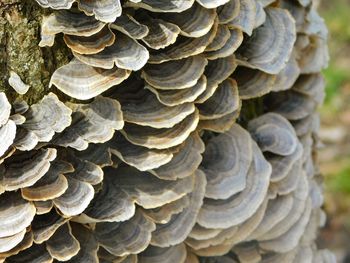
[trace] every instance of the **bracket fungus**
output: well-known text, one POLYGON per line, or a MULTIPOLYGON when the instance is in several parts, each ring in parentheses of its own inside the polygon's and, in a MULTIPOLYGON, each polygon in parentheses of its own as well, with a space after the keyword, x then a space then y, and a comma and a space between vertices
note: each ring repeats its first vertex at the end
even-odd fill
MULTIPOLYGON (((50 52, 57 58, 63 54, 54 54, 58 46, 66 47, 65 63, 47 62, 52 73, 47 81, 50 91, 40 95, 42 99, 34 102, 27 100, 27 87, 11 67, 9 83, 14 90, 0 92, 0 262, 152 263, 319 262, 336 262, 329 250, 319 250, 315 242, 318 230, 324 220, 321 178, 317 170, 317 158, 319 118, 315 110, 324 100, 324 82, 319 72, 326 66, 328 59, 326 42, 327 31, 311 0, 78 0, 36 0, 38 10, 46 9, 41 22, 41 39, 39 45, 43 54, 50 52)), ((31 84, 30 93, 37 88, 31 84)))

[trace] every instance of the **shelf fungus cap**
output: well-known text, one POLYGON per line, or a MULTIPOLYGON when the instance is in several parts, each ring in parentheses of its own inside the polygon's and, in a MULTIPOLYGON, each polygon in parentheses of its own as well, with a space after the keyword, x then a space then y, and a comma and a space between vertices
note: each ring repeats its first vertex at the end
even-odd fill
POLYGON ((24 83, 20 77, 16 72, 12 71, 10 71, 10 77, 8 81, 10 86, 19 94, 23 95, 24 94, 29 90, 30 86, 24 83))
POLYGON ((87 100, 93 98, 114 86, 119 84, 129 77, 131 71, 117 68, 108 69, 96 68, 88 65, 76 59, 74 59, 67 64, 57 69, 53 74, 50 81, 50 86, 55 85, 59 90, 72 97, 81 100, 87 100))

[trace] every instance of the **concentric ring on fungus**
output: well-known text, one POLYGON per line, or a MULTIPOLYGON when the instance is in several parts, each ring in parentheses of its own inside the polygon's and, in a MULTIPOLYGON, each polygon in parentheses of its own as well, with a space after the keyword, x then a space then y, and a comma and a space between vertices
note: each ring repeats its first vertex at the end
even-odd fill
POLYGON ((33 103, 27 97, 38 87, 24 83, 33 83, 20 69, 10 68, 8 72, 10 91, 0 92, 0 262, 23 262, 160 263, 309 262, 335 262, 334 256, 326 250, 318 250, 315 241, 317 231, 323 221, 321 180, 316 168, 317 134, 319 119, 315 110, 324 99, 324 82, 319 73, 327 64, 328 56, 326 45, 327 31, 311 0, 104 0, 36 0, 38 9, 45 13, 41 21, 41 52, 45 54, 66 46, 69 63, 47 63, 54 71, 49 82, 50 90, 33 103))

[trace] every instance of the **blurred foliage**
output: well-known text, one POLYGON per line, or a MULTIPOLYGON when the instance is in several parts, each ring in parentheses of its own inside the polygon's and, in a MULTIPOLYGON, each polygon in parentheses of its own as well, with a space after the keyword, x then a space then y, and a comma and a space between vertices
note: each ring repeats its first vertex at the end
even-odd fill
POLYGON ((341 109, 343 105, 339 99, 342 95, 343 86, 350 85, 350 28, 349 24, 350 8, 350 0, 341 0, 327 1, 323 0, 321 5, 320 12, 326 22, 329 29, 329 46, 331 59, 330 61, 329 68, 324 71, 324 75, 327 83, 326 90, 326 95, 325 105, 326 109, 331 111, 334 113, 341 109))
POLYGON ((328 191, 330 191, 340 193, 350 194, 350 163, 347 163, 346 165, 334 173, 330 173, 326 178, 326 186, 328 191))

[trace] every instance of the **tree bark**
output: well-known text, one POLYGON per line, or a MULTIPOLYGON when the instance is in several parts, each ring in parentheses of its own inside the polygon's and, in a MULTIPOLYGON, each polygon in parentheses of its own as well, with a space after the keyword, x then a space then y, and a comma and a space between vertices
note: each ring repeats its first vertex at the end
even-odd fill
POLYGON ((38 4, 30 0, 2 0, 0 5, 0 91, 5 92, 11 102, 19 96, 8 84, 9 73, 11 70, 16 72, 26 84, 30 85, 29 92, 22 97, 30 104, 35 103, 47 93, 48 93, 50 77, 56 68, 67 63, 70 59, 70 52, 62 42, 61 38, 57 38, 56 44, 51 48, 40 48, 38 44, 40 40, 40 26, 42 18, 48 10, 38 7, 38 4))

